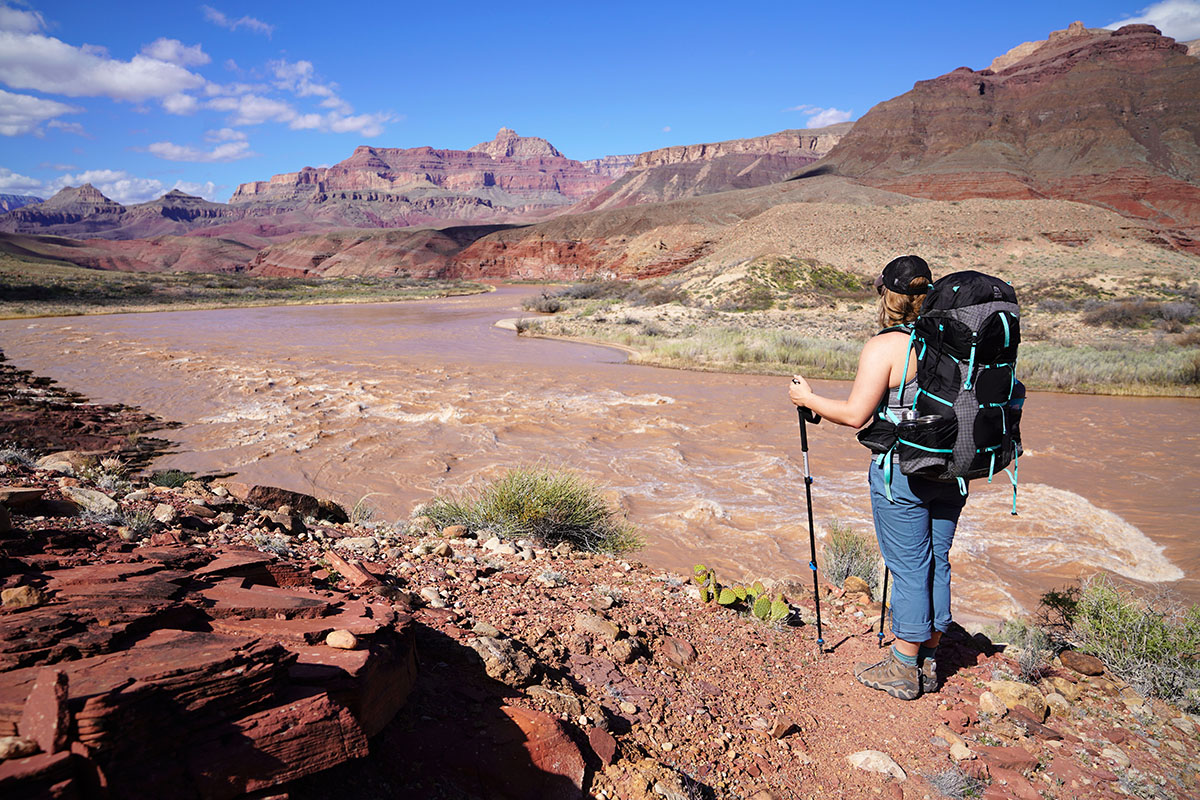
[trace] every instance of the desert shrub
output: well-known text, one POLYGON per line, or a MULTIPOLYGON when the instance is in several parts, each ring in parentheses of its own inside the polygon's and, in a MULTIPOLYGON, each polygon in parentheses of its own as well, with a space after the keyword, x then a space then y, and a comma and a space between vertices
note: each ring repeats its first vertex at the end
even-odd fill
POLYGON ((876 596, 880 581, 880 555, 874 537, 863 534, 835 519, 830 521, 827 526, 828 536, 823 545, 824 574, 826 578, 840 586, 851 575, 861 578, 869 585, 873 597, 876 596))
POLYGON ((194 473, 184 471, 175 469, 168 469, 166 470, 157 470, 151 473, 148 479, 149 483, 159 486, 174 488, 182 487, 188 481, 194 479, 194 473))
POLYGON ((558 297, 544 294, 536 297, 527 298, 522 305, 523 309, 545 313, 556 313, 561 310, 562 304, 558 297))
POLYGON ((536 332, 540 325, 534 320, 523 318, 515 320, 514 326, 518 335, 530 332, 536 332))
POLYGON ((1043 597, 1043 605, 1060 623, 1061 636, 1080 650, 1098 656, 1111 671, 1143 694, 1158 697, 1177 704, 1191 713, 1200 712, 1200 606, 1183 604, 1166 598, 1150 599, 1118 586, 1105 576, 1099 575, 1085 581, 1077 591, 1053 592, 1043 597))
POLYGON ((966 774, 956 767, 952 767, 940 773, 925 775, 926 780, 929 784, 938 794, 954 800, 981 797, 986 788, 986 784, 982 781, 966 774))
POLYGON ((472 531, 490 530, 502 538, 531 538, 550 546, 566 541, 577 549, 596 552, 623 552, 640 547, 640 540, 630 525, 618 516, 596 485, 572 473, 539 468, 520 468, 509 471, 477 493, 458 496, 437 497, 423 508, 421 513, 441 529, 451 525, 463 525, 472 531))
POLYGON ((1135 328, 1146 327, 1156 321, 1179 325, 1189 323, 1196 318, 1197 307, 1194 303, 1186 301, 1158 302, 1140 298, 1135 298, 1103 304, 1085 314, 1083 318, 1084 322, 1091 325, 1106 325, 1116 328, 1135 328))
POLYGON ((146 536, 152 531, 155 521, 152 510, 147 509, 122 509, 120 524, 129 528, 135 536, 146 536))
POLYGON ((0 444, 0 464, 10 464, 33 468, 36 463, 36 457, 33 451, 10 442, 0 444))
POLYGON ((990 638, 1007 644, 1006 655, 1013 657, 1017 664, 1020 678, 1027 682, 1033 683, 1041 679, 1050 666, 1050 662, 1054 654, 1050 638, 1043 629, 1023 619, 1010 619, 1005 621, 996 634, 990 638))

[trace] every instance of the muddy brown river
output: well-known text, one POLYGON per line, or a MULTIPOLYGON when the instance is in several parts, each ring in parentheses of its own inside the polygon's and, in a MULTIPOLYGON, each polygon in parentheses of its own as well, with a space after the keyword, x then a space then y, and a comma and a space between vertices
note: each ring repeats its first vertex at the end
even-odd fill
MULTIPOLYGON (((808 544, 796 413, 786 398, 786 378, 685 372, 627 365, 617 349, 519 337, 492 324, 520 314, 520 300, 535 290, 522 286, 480 296, 394 304, 265 308, 0 321, 0 346, 12 361, 102 402, 124 402, 184 425, 170 434, 179 447, 157 465, 197 471, 235 470, 245 479, 333 497, 349 507, 363 498, 386 520, 401 518, 434 494, 474 486, 513 466, 569 467, 614 489, 648 544, 639 557, 654 566, 682 571, 701 560, 732 577, 793 575, 807 580, 808 544)), ((1102 569, 1200 602, 1200 467, 1200 400, 1097 397, 1033 393, 1026 404, 1018 517, 1011 516, 1007 479, 974 482, 952 553, 958 618, 993 618, 1031 611, 1041 593, 1102 569)), ((817 535, 833 520, 871 531, 865 472, 869 457, 848 429, 824 424, 809 432, 817 535)), ((849 384, 818 381, 820 391, 846 394, 849 384)))

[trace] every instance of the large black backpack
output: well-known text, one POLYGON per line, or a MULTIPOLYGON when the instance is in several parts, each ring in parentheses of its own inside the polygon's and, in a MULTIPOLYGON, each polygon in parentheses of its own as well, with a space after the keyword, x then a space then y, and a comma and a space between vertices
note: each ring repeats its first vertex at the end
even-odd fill
POLYGON ((1021 451, 1019 424, 1024 392, 1015 372, 1020 335, 1019 307, 1013 287, 1001 280, 972 270, 949 274, 933 283, 912 330, 910 352, 917 351, 917 388, 912 398, 901 396, 901 402, 915 411, 916 420, 887 419, 888 412, 881 406, 876 434, 859 438, 888 462, 894 447, 900 469, 904 474, 944 481, 958 481, 965 494, 967 480, 1007 472, 1014 488, 1013 511, 1015 515, 1016 463, 1021 451), (887 422, 894 432, 889 442, 887 422))

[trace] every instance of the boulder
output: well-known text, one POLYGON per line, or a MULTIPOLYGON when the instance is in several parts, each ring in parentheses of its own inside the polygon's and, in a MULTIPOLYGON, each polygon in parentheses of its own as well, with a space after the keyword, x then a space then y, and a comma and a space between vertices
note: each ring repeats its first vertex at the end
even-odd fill
POLYGON ((116 514, 119 510, 119 505, 115 500, 102 492, 96 490, 79 487, 65 487, 60 490, 64 496, 83 510, 97 514, 116 514))
POLYGON ((689 643, 681 639, 670 636, 663 636, 659 643, 659 653, 667 663, 678 669, 687 669, 695 662, 698 656, 696 649, 689 643))
POLYGON ((42 590, 36 587, 26 585, 1 590, 2 606, 12 608, 28 608, 38 606, 45 602, 46 596, 42 590))
POLYGON ((70 450, 48 454, 38 459, 36 463, 37 468, 48 471, 68 475, 73 475, 93 461, 92 457, 76 451, 70 450))
POLYGON ((904 770, 889 756, 881 751, 873 750, 863 750, 847 756, 847 761, 853 766, 862 770, 890 775, 900 781, 906 780, 907 776, 904 770))
POLYGON ((542 800, 582 800, 586 763, 580 750, 561 721, 545 713, 518 707, 504 706, 499 709, 511 726, 511 730, 496 731, 496 743, 479 766, 499 796, 511 798, 538 798, 542 800))
POLYGON ((49 667, 39 673, 25 702, 18 726, 21 735, 37 742, 41 752, 53 754, 67 749, 71 723, 71 715, 67 706, 68 692, 68 679, 66 673, 49 667))
POLYGON ((580 613, 575 616, 575 626, 577 630, 595 635, 608 640, 614 642, 620 637, 621 631, 620 627, 616 624, 593 614, 586 614, 580 613))
POLYGON ((491 637, 482 636, 471 640, 470 645, 481 658, 488 676, 507 685, 519 688, 530 684, 535 676, 536 663, 524 649, 516 646, 508 639, 502 640, 491 637))
POLYGON ((1105 670, 1105 665, 1100 659, 1092 655, 1073 650, 1066 650, 1059 654, 1060 660, 1064 666, 1080 674, 1091 676, 1101 676, 1105 670))
POLYGON ((1020 704, 1027 708, 1041 720, 1045 719, 1048 709, 1046 701, 1041 692, 1031 685, 1015 681, 999 680, 987 683, 988 690, 995 694, 1010 711, 1020 704))

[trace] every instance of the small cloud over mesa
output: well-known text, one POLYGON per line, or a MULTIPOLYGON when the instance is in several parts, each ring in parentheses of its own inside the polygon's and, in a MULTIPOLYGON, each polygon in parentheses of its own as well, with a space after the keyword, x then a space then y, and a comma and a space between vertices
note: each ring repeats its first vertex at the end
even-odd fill
POLYGON ((257 155, 249 149, 249 143, 245 134, 226 128, 215 131, 209 131, 205 138, 216 145, 210 150, 204 149, 190 145, 182 145, 165 141, 152 143, 146 147, 145 151, 165 160, 182 162, 201 163, 229 162, 257 155))
POLYGON ((841 110, 834 107, 827 108, 805 104, 794 106, 783 110, 787 112, 800 112, 808 115, 806 122, 806 128, 819 128, 851 120, 853 116, 853 110, 841 110))
POLYGON ((1106 26, 1107 28, 1114 29, 1130 24, 1150 24, 1155 26, 1165 35, 1183 41, 1200 38, 1200 0, 1163 0, 1139 10, 1137 15, 1121 19, 1106 26))
POLYGON ((249 16, 243 16, 237 19, 232 19, 224 13, 208 5, 202 5, 201 9, 207 21, 232 31, 242 28, 264 35, 270 38, 274 30, 274 26, 249 16))

